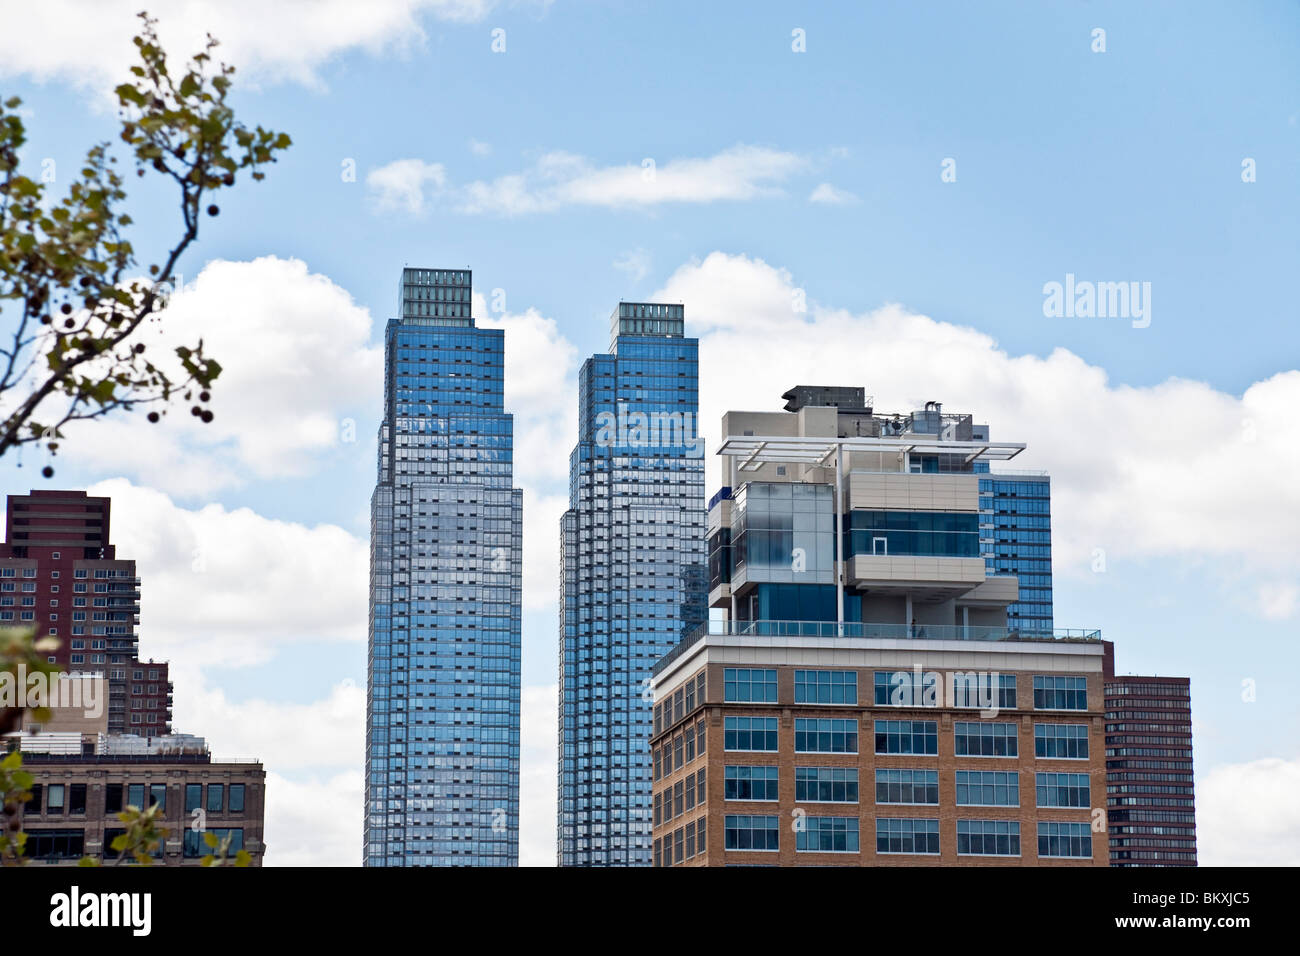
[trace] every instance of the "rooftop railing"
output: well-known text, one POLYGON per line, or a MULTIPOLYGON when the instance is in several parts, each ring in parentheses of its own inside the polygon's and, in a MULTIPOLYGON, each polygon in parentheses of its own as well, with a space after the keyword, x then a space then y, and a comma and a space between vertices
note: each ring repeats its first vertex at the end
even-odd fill
POLYGON ((893 623, 816 621, 711 621, 693 630, 656 664, 652 672, 656 676, 703 638, 709 636, 801 637, 907 640, 935 640, 997 642, 1075 642, 1096 643, 1102 641, 1099 629, 1054 629, 1051 633, 1006 626, 905 624, 893 623))

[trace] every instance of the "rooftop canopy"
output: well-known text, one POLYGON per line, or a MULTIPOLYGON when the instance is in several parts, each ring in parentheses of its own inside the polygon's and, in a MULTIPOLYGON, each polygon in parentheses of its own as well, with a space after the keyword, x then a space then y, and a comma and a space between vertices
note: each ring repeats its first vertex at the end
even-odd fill
POLYGON ((782 436, 730 436, 719 446, 718 455, 743 459, 739 467, 741 471, 754 470, 765 463, 797 463, 809 465, 831 464, 838 449, 848 452, 961 455, 968 464, 978 459, 1005 460, 1015 457, 1027 446, 1023 443, 978 441, 951 441, 920 435, 910 434, 884 438, 855 437, 845 438, 782 436))

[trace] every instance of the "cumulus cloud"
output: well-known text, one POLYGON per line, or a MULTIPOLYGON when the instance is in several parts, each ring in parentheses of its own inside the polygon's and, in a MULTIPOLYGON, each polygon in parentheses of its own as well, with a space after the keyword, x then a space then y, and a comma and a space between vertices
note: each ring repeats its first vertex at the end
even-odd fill
MULTIPOLYGON (((450 22, 478 22, 496 5, 495 0, 370 0, 362 5, 350 0, 281 0, 271 4, 250 0, 189 0, 185 3, 158 5, 158 32, 165 49, 179 60, 201 50, 209 32, 222 42, 217 57, 238 67, 240 76, 259 82, 291 82, 320 87, 319 69, 331 59, 356 48, 369 54, 404 53, 426 40, 422 22, 427 17, 450 22)), ((7 4, 4 30, 0 32, 0 76, 26 74, 39 81, 58 80, 103 92, 128 79, 128 68, 139 60, 131 40, 138 30, 139 0, 43 0, 39 3, 7 4), (33 42, 33 37, 58 38, 49 42, 33 42)))
POLYGON ((363 436, 378 418, 382 380, 382 347, 370 347, 371 318, 367 310, 355 304, 349 293, 299 260, 264 257, 248 262, 212 261, 173 297, 162 322, 148 326, 138 339, 150 349, 167 351, 203 339, 206 353, 222 363, 223 371, 212 391, 213 423, 201 424, 178 405, 156 425, 145 425, 142 414, 118 414, 99 421, 68 426, 64 454, 91 469, 131 476, 177 495, 200 496, 253 479, 305 475, 329 453, 353 455, 359 451, 357 420, 364 422, 363 436))
POLYGON ((1294 611, 1300 543, 1292 531, 1300 522, 1300 423, 1290 411, 1300 402, 1300 371, 1283 371, 1250 386, 1241 396, 1229 395, 1200 382, 1174 379, 1146 388, 1110 384, 1104 370, 1061 348, 1044 357, 1010 355, 985 333, 918 315, 894 304, 859 314, 814 302, 786 271, 756 259, 717 252, 679 268, 652 300, 685 302, 689 331, 701 336, 701 405, 704 431, 714 442, 721 413, 731 408, 778 409, 780 391, 799 383, 863 384, 884 411, 916 409, 932 398, 991 425, 993 439, 1026 441, 1029 451, 1004 467, 1049 470, 1053 476, 1053 545, 1057 570, 1085 572, 1095 549, 1105 550, 1109 560, 1191 555, 1218 561, 1224 578, 1249 568, 1262 588, 1257 609, 1275 616, 1294 611), (1225 508, 1244 488, 1271 505, 1266 509, 1225 508), (781 381, 753 369, 770 369, 779 354, 781 381))
POLYGON ((366 182, 370 191, 373 207, 377 212, 399 210, 418 216, 425 211, 426 190, 436 194, 445 185, 446 177, 444 165, 436 163, 427 163, 419 159, 399 159, 372 170, 366 175, 366 182))
POLYGON ((92 486, 89 493, 113 498, 112 538, 121 555, 135 559, 142 580, 141 627, 144 653, 188 665, 244 666, 264 662, 281 646, 307 640, 361 641, 367 633, 369 555, 367 542, 332 524, 310 526, 267 518, 247 508, 229 510, 216 503, 192 511, 181 507, 161 492, 115 478, 92 486))
POLYGON ((1269 758, 1241 764, 1215 766, 1196 784, 1198 861, 1202 866, 1294 866, 1300 858, 1300 803, 1294 798, 1300 783, 1300 760, 1269 758))
POLYGON ((851 192, 840 189, 827 182, 823 182, 816 187, 808 197, 810 202, 821 204, 832 204, 836 205, 853 203, 857 201, 857 196, 851 192))

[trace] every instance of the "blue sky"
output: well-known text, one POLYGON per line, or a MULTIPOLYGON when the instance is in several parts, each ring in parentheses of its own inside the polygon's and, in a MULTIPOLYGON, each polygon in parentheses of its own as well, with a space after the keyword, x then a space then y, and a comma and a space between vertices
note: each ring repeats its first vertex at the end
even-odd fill
MULTIPOLYGON (((189 281, 212 262, 240 264, 187 293, 190 313, 237 329, 222 363, 301 363, 314 385, 285 376, 267 394, 216 394, 242 428, 210 441, 176 430, 129 461, 68 449, 55 482, 73 487, 116 479, 167 494, 176 528, 192 528, 205 505, 214 529, 238 508, 251 509, 250 528, 335 526, 351 538, 350 569, 364 547, 380 386, 374 359, 403 264, 473 268, 481 313, 517 343, 519 428, 538 435, 521 464, 530 513, 554 517, 576 411, 575 364, 608 345, 608 315, 619 299, 682 298, 691 331, 704 339, 705 408, 774 407, 782 389, 820 371, 868 388, 883 408, 936 398, 992 423, 995 438, 1030 441, 1023 468, 1050 468, 1058 480, 1057 624, 1103 627, 1123 670, 1191 675, 1197 739, 1199 792, 1204 862, 1300 862, 1300 824, 1284 808, 1300 770, 1297 703, 1278 677, 1296 666, 1297 547, 1280 530, 1300 523, 1294 480, 1296 426, 1280 411, 1299 391, 1295 280, 1300 250, 1300 6, 1293 3, 720 4, 383 0, 366 24, 332 1, 301 21, 299 3, 152 5, 171 50, 210 28, 241 71, 237 105, 247 119, 290 132, 295 145, 263 182, 231 190, 183 267, 189 281), (1044 318, 1043 286, 1070 273, 1081 279, 1151 283, 1151 326, 1137 330, 1125 319, 1044 318), (278 426, 298 436, 281 448, 239 402, 278 403, 302 405, 278 426), (804 364, 788 347, 832 328, 852 330, 847 343, 821 338, 834 362, 804 364), (1277 812, 1249 825, 1235 812, 1245 785, 1279 797, 1277 812), (313 280, 320 316, 276 312, 275 285, 292 304, 313 280), (297 433, 308 419, 356 425, 353 443, 297 433), (783 316, 792 289, 804 290, 808 312, 783 316), (300 354, 294 344, 315 326, 328 340, 300 354), (224 479, 196 482, 176 469, 179 460, 224 479), (1091 572, 1093 548, 1107 552, 1106 573, 1091 572), (1257 681, 1255 703, 1240 699, 1246 679, 1257 681), (1275 500, 1269 519, 1241 514, 1275 500), (262 332, 283 322, 275 352, 262 332)), ((268 602, 245 621, 185 626, 186 581, 156 599, 175 606, 151 629, 148 565, 142 647, 162 649, 203 692, 191 720, 230 718, 241 701, 299 717, 325 707, 343 728, 357 701, 340 683, 364 684, 364 608, 349 604, 317 626, 268 602)), ((132 4, 47 3, 45 13, 5 0, 5 20, 33 31, 28 41, 0 40, 0 91, 23 96, 31 136, 23 161, 71 169, 90 140, 113 138, 104 91, 125 71, 132 4)), ((525 724, 553 728, 555 613, 538 594, 525 619, 525 724)), ((344 780, 361 758, 322 743, 323 753, 278 771, 299 796, 344 780)), ((141 190, 138 248, 165 240, 169 195, 141 190)), ((546 807, 525 816, 526 861, 547 862, 546 807)), ((308 862, 357 862, 357 834, 343 831, 308 862)), ((9 491, 40 485, 34 455, 1 465, 9 491)), ((533 519, 527 560, 543 562, 555 539, 554 520, 533 519)), ((532 738, 532 792, 554 801, 542 739, 532 738)), ((280 846, 325 824, 285 808, 280 846)), ((264 752, 252 730, 223 742, 217 727, 181 726, 232 747, 264 752)))

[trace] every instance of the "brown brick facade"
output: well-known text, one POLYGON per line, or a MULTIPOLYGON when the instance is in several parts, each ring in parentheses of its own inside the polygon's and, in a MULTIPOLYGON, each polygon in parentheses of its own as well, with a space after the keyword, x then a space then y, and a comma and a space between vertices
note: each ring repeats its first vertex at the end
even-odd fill
POLYGON ((662 720, 663 701, 656 701, 657 718, 650 745, 656 764, 653 787, 658 809, 653 833, 657 866, 663 864, 665 840, 672 849, 674 862, 679 830, 685 852, 686 832, 704 821, 705 849, 688 858, 684 851, 681 865, 940 866, 1107 866, 1107 833, 1093 828, 1093 808, 1105 808, 1106 795, 1103 720, 1103 682, 1100 673, 1068 672, 1068 676, 1087 676, 1087 711, 1034 710, 1034 676, 1064 676, 1059 670, 1001 671, 1016 676, 1016 709, 1002 711, 988 723, 1015 724, 1017 757, 955 756, 955 722, 985 723, 978 710, 937 707, 873 707, 873 674, 884 667, 848 667, 837 664, 808 664, 797 669, 855 671, 858 705, 794 704, 794 666, 711 664, 695 670, 682 687, 706 675, 706 693, 678 720, 662 720), (860 852, 813 852, 796 850, 796 810, 807 817, 857 817, 860 852), (1017 771, 1019 807, 956 806, 956 771, 1017 771), (806 717, 855 719, 858 729, 858 753, 795 753, 795 720, 806 717), (937 770, 939 804, 876 804, 875 771, 889 768, 937 770), (1020 824, 1019 856, 959 855, 957 847, 957 820, 1015 821, 1020 824), (796 767, 852 768, 858 770, 858 803, 796 802, 796 767), (939 820, 939 854, 877 853, 876 818, 939 820), (936 721, 938 755, 875 754, 874 722, 878 719, 936 721), (777 671, 777 703, 724 703, 723 674, 729 665, 773 669, 777 671), (1088 773, 1090 808, 1037 808, 1035 774, 1042 772, 1088 773), (727 752, 724 748, 724 718, 731 716, 776 717, 778 752, 727 752), (778 801, 743 801, 723 799, 727 765, 778 767, 778 801), (1087 726, 1088 759, 1036 759, 1034 724, 1083 724, 1087 726), (725 850, 725 819, 736 814, 778 818, 779 850, 725 850), (1091 838, 1092 858, 1039 858, 1038 823, 1084 823, 1091 838), (705 771, 706 796, 692 808, 666 818, 663 794, 674 795, 676 786, 705 771), (704 752, 665 773, 665 754, 675 754, 675 742, 680 736, 686 757, 684 728, 694 731, 702 720, 705 728, 704 752))

